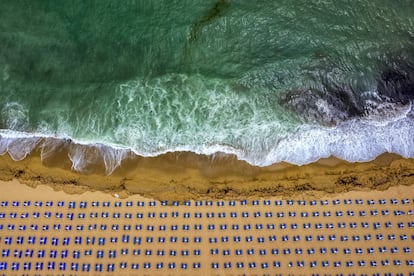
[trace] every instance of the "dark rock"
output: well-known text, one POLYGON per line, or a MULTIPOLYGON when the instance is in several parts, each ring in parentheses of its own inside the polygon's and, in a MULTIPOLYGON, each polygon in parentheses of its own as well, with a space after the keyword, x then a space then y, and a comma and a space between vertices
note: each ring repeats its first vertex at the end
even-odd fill
POLYGON ((404 63, 402 64, 395 65, 391 68, 388 68, 383 71, 379 80, 377 84, 377 89, 380 96, 392 102, 398 102, 405 103, 409 101, 414 99, 414 66, 409 64, 404 63))
POLYGON ((359 104, 356 96, 350 91, 343 89, 339 89, 327 92, 322 92, 310 90, 294 91, 290 91, 279 99, 279 103, 286 108, 298 114, 308 122, 319 123, 325 125, 334 125, 340 122, 356 116, 361 116, 363 113, 363 109, 359 104))
POLYGON ((307 122, 325 125, 335 125, 341 122, 354 118, 374 115, 380 120, 394 114, 399 107, 407 104, 414 99, 414 66, 406 62, 395 62, 392 66, 388 66, 381 74, 377 82, 377 91, 372 93, 363 93, 366 91, 356 91, 350 87, 340 87, 331 83, 323 82, 323 88, 319 90, 309 89, 290 91, 279 98, 279 104, 291 111, 297 114, 307 122), (391 105, 384 105, 381 103, 391 103, 391 105))

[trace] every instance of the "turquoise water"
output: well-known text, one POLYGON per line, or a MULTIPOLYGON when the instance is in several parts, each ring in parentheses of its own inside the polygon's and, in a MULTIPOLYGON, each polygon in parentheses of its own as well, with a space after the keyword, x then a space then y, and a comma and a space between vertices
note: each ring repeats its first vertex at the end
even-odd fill
POLYGON ((372 1, 351 1, 205 0, 46 1, 5 1, 0 2, 0 153, 9 153, 15 160, 20 160, 36 147, 41 147, 45 157, 58 150, 62 143, 89 145, 96 148, 96 157, 86 157, 85 147, 72 146, 69 154, 75 170, 85 170, 92 162, 105 162, 108 174, 120 163, 129 149, 141 156, 152 156, 171 151, 191 151, 202 154, 221 152, 232 153, 252 164, 262 166, 281 161, 304 164, 332 154, 350 161, 366 161, 384 152, 395 152, 407 157, 414 157, 414 125, 411 104, 414 93, 414 2, 408 0, 372 1), (53 141, 44 137, 54 137, 53 141))

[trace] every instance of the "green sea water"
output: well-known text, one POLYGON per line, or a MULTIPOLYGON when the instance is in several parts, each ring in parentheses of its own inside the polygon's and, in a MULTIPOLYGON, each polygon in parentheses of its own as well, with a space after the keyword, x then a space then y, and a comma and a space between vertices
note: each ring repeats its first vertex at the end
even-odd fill
MULTIPOLYGON (((333 154, 351 161, 366 160, 386 151, 414 157, 411 100, 392 100, 382 95, 377 83, 386 70, 407 64, 404 68, 411 68, 414 60, 414 2, 409 0, 346 1, 262 0, 132 0, 116 1, 2 0, 0 6, 0 152, 17 152, 16 145, 10 146, 16 137, 45 137, 68 138, 82 144, 101 144, 117 150, 129 149, 140 155, 151 156, 170 151, 192 151, 209 155, 220 151, 234 154, 255 165, 266 165, 285 160, 300 164, 333 154)), ((19 140, 23 152, 28 153, 34 144, 19 140)), ((74 154, 79 161, 83 158, 82 152, 74 154)))

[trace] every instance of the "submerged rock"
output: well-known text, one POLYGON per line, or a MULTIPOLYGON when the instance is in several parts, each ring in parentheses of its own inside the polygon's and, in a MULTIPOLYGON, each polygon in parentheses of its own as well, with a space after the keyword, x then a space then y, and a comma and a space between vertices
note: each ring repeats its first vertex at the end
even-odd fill
POLYGON ((363 111, 356 97, 349 91, 341 89, 330 92, 322 92, 310 90, 294 91, 289 92, 280 98, 280 104, 290 110, 300 115, 306 122, 317 123, 324 125, 335 125, 350 118, 361 115, 363 111))
POLYGON ((405 61, 384 69, 377 80, 376 89, 369 91, 363 91, 355 90, 350 87, 340 87, 327 83, 323 84, 323 90, 307 89, 290 91, 279 98, 279 104, 303 118, 305 122, 316 123, 323 125, 334 125, 347 120, 360 117, 368 120, 375 119, 375 121, 386 121, 395 117, 399 117, 409 109, 411 101, 414 100, 414 67, 405 61))
POLYGON ((394 65, 394 67, 385 69, 382 73, 380 78, 377 84, 377 88, 379 95, 389 101, 394 102, 406 103, 409 101, 414 99, 414 66, 407 63, 402 64, 394 65))

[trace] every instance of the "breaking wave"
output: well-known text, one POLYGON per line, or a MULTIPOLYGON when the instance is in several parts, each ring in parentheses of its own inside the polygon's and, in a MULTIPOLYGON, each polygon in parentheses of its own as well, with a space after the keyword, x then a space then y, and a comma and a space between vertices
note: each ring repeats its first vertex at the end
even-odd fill
POLYGON ((347 121, 334 127, 323 127, 309 124, 301 126, 296 132, 276 141, 251 141, 251 144, 260 145, 261 151, 252 150, 252 148, 237 148, 230 145, 187 145, 150 152, 137 148, 106 144, 99 141, 81 141, 68 137, 52 137, 40 134, 33 134, 8 130, 0 130, 0 155, 8 153, 13 160, 19 161, 23 159, 34 150, 39 150, 42 161, 46 161, 57 153, 64 152, 71 163, 73 170, 85 173, 95 172, 97 167, 101 167, 106 174, 110 174, 120 165, 124 159, 134 156, 152 157, 170 152, 193 152, 197 154, 210 155, 221 153, 236 155, 238 159, 243 160, 255 166, 266 166, 283 161, 294 164, 301 165, 316 161, 321 158, 332 156, 351 162, 359 162, 370 161, 384 152, 395 153, 407 158, 414 158, 414 122, 412 108, 405 116, 386 123, 377 124, 359 119, 347 121))

